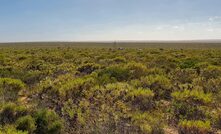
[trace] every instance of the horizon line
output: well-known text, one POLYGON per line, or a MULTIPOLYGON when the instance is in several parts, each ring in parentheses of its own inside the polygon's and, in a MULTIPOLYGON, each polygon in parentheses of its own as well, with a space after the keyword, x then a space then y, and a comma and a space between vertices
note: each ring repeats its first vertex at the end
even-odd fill
POLYGON ((177 43, 221 43, 221 39, 192 39, 182 40, 184 39, 180 40, 179 39, 177 40, 72 40, 74 41, 66 40, 67 41, 63 40, 59 40, 55 41, 57 40, 52 41, 54 40, 48 41, 36 41, 38 40, 34 41, 35 40, 31 41, 6 41, 0 42, 0 44, 4 44, 5 42, 5 44, 16 43, 174 43, 172 42, 177 43))

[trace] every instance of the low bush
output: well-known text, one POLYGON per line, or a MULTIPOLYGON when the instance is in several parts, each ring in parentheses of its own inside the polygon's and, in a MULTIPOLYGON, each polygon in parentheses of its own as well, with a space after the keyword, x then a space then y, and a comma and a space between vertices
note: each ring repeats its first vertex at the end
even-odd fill
POLYGON ((173 100, 172 103, 172 114, 174 117, 175 121, 177 121, 181 119, 196 120, 202 119, 206 118, 206 107, 210 105, 212 101, 211 94, 206 94, 201 90, 185 90, 183 91, 177 91, 172 93, 173 100))
MULTIPOLYGON (((152 67, 158 67, 163 69, 167 74, 169 73, 176 68, 177 68, 178 64, 178 62, 177 60, 170 56, 166 56, 160 55, 161 56, 157 55, 154 55, 151 60, 150 65, 152 67)), ((163 52, 158 52, 161 53, 163 52)))
POLYGON ((176 101, 172 103, 171 112, 171 117, 172 115, 171 120, 172 118, 171 122, 176 123, 181 119, 196 120, 207 118, 206 117, 205 109, 201 106, 197 106, 192 104, 190 104, 186 102, 176 102, 176 101))
POLYGON ((199 61, 197 59, 193 59, 187 58, 189 59, 185 59, 185 60, 181 62, 180 67, 182 69, 190 68, 194 68, 195 66, 199 61))
POLYGON ((170 75, 173 77, 169 78, 175 83, 180 83, 184 84, 188 83, 192 83, 193 79, 197 78, 198 76, 197 71, 194 69, 189 68, 187 69, 176 69, 172 71, 170 75))
POLYGON ((127 68, 129 71, 129 79, 137 79, 141 77, 146 75, 147 73, 147 67, 144 65, 140 63, 135 63, 131 62, 133 63, 128 63, 125 68, 127 68))
POLYGON ((181 121, 178 126, 179 126, 179 134, 207 134, 211 133, 211 129, 210 122, 208 121, 205 122, 200 120, 183 120, 185 121, 181 121))
POLYGON ((93 86, 95 82, 93 78, 91 77, 75 78, 68 75, 63 75, 54 80, 52 79, 46 79, 39 84, 39 90, 38 92, 40 96, 41 94, 41 98, 50 99, 47 101, 59 100, 59 99, 63 100, 67 100, 69 98, 77 99, 79 97, 83 96, 82 91, 87 89, 93 86))
POLYGON ((133 79, 137 79, 141 77, 146 75, 147 73, 147 67, 140 63, 132 63, 134 62, 121 66, 123 65, 119 66, 121 65, 112 66, 103 70, 98 73, 98 79, 101 84, 104 84, 118 82, 122 82, 133 79))
POLYGON ((147 70, 147 74, 150 75, 165 75, 166 73, 163 69, 159 68, 158 68, 154 67, 156 68, 151 68, 147 70))
POLYGON ((141 81, 140 86, 144 88, 148 88, 152 90, 153 91, 155 95, 154 98, 157 99, 170 99, 171 97, 170 95, 172 91, 171 87, 171 83, 169 79, 162 75, 148 75, 150 76, 142 77, 140 81, 141 81))
POLYGON ((136 108, 137 108, 144 111, 145 110, 149 110, 153 108, 154 106, 154 102, 153 100, 154 94, 151 90, 147 89, 134 89, 134 90, 128 93, 127 97, 128 101, 131 101, 133 106, 136 108))
POLYGON ((172 93, 172 96, 175 100, 180 101, 185 101, 191 104, 207 104, 212 102, 212 94, 209 93, 205 94, 204 91, 200 90, 185 90, 183 91, 177 91, 172 93))
POLYGON ((213 122, 212 123, 214 124, 212 124, 215 128, 220 129, 221 129, 221 114, 220 110, 218 110, 214 112, 213 113, 212 117, 213 116, 212 120, 213 118, 213 122))
POLYGON ((46 77, 46 74, 42 73, 44 72, 38 71, 39 70, 33 71, 32 70, 27 72, 21 77, 21 80, 27 85, 31 86, 37 83, 41 80, 46 77))
POLYGON ((140 129, 138 129, 138 133, 151 134, 164 134, 163 125, 163 123, 160 118, 163 118, 161 117, 157 114, 151 114, 146 112, 144 113, 136 112, 134 113, 133 114, 132 119, 131 119, 134 126, 136 126, 140 129))
POLYGON ((34 133, 39 134, 62 134, 63 128, 63 122, 60 118, 54 111, 50 110, 39 110, 34 116, 34 117, 36 121, 36 131, 35 129, 34 133))
POLYGON ((117 63, 125 63, 126 61, 127 60, 123 57, 119 56, 113 59, 113 61, 117 63))
POLYGON ((26 67, 27 70, 34 70, 32 71, 37 70, 42 71, 46 69, 48 66, 48 65, 47 63, 46 65, 44 61, 39 59, 34 59, 36 60, 32 60, 26 67))
POLYGON ((18 97, 19 92, 23 89, 24 89, 25 85, 21 80, 9 78, 0 78, 0 98, 1 102, 3 102, 16 101, 18 97))
POLYGON ((16 129, 23 131, 26 131, 30 134, 32 134, 35 130, 36 129, 35 120, 30 115, 26 115, 28 116, 24 116, 19 118, 18 119, 15 124, 16 124, 16 129))
POLYGON ((8 103, 6 104, 1 108, 0 115, 0 124, 2 124, 2 125, 14 123, 18 118, 24 116, 28 114, 28 110, 25 107, 21 106, 17 106, 16 104, 12 103, 8 103))
POLYGON ((28 132, 27 131, 23 131, 17 130, 14 126, 10 125, 8 126, 4 126, 2 129, 0 126, 0 134, 28 134, 28 132))
POLYGON ((101 67, 97 64, 89 63, 85 63, 87 64, 84 64, 78 67, 77 70, 78 71, 85 74, 89 74, 96 70, 100 68, 101 67))
POLYGON ((206 78, 207 80, 212 78, 217 79, 215 78, 221 77, 221 67, 213 66, 208 66, 208 67, 202 70, 201 75, 201 76, 206 78))
POLYGON ((92 78, 76 78, 78 79, 71 80, 64 83, 59 89, 59 91, 60 95, 65 96, 67 97, 65 98, 71 98, 75 99, 84 95, 83 93, 82 95, 82 91, 87 89, 93 86, 94 84, 94 79, 92 78))
POLYGON ((100 84, 104 84, 116 82, 119 81, 117 82, 122 82, 128 80, 130 75, 130 73, 128 69, 124 67, 120 66, 112 66, 110 67, 109 67, 103 70, 98 73, 98 80, 100 84))

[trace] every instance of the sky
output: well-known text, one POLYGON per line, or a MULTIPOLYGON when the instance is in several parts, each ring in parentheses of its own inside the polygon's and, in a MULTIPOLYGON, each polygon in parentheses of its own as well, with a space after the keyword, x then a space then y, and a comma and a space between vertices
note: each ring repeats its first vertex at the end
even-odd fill
POLYGON ((221 39, 221 0, 0 0, 0 42, 11 42, 34 41, 102 41, 125 40, 187 40, 210 39, 221 39))

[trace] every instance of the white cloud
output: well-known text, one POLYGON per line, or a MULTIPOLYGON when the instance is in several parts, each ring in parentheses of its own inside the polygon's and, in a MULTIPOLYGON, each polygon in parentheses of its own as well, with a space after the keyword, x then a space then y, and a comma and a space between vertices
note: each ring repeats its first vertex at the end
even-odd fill
POLYGON ((172 26, 172 28, 178 31, 184 31, 185 29, 186 28, 182 25, 174 25, 176 26, 172 26))
POLYGON ((157 28, 156 26, 156 30, 162 30, 164 28, 162 26, 158 26, 157 28))
POLYGON ((214 29, 210 28, 206 30, 209 32, 214 32, 214 29))
POLYGON ((211 16, 213 17, 209 17, 209 21, 212 22, 217 21, 221 21, 221 16, 211 16))
POLYGON ((221 18, 220 20, 218 16, 214 17, 209 17, 211 18, 204 21, 195 22, 191 21, 169 23, 165 24, 134 24, 120 25, 122 26, 116 25, 104 25, 99 28, 101 29, 96 29, 96 31, 88 29, 86 29, 73 37, 77 40, 179 40, 206 39, 221 39, 221 18))

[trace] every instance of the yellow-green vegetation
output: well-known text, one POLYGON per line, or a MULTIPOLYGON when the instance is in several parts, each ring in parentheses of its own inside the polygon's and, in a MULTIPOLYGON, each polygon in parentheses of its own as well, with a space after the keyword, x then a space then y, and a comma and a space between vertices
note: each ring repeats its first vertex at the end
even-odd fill
POLYGON ((206 104, 211 102, 212 100, 212 94, 208 93, 210 94, 206 94, 201 90, 185 90, 183 91, 177 91, 172 93, 172 97, 176 100, 185 101, 195 101, 196 103, 199 102, 197 103, 202 103, 206 104))
POLYGON ((19 91, 21 91, 25 86, 23 82, 21 80, 9 78, 0 78, 0 98, 1 102, 17 101, 15 100, 17 100, 19 91))
POLYGON ((113 134, 129 133, 136 134, 160 134, 167 133, 169 128, 181 134, 202 134, 215 133, 221 131, 221 50, 209 49, 197 49, 139 48, 123 48, 119 49, 115 48, 85 48, 47 46, 48 47, 20 47, 16 48, 12 47, 4 47, 0 48, 0 134, 70 134, 74 133, 91 134, 98 134, 102 133, 113 134))
POLYGON ((0 134, 28 134, 28 132, 26 131, 22 131, 18 130, 13 126, 7 125, 9 126, 5 126, 2 128, 0 128, 0 134))
POLYGON ((210 132, 211 130, 211 126, 209 121, 204 122, 204 121, 197 120, 193 121, 195 120, 191 121, 186 120, 182 121, 179 124, 179 129, 180 133, 196 134, 207 134, 212 132, 210 132))

